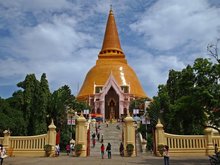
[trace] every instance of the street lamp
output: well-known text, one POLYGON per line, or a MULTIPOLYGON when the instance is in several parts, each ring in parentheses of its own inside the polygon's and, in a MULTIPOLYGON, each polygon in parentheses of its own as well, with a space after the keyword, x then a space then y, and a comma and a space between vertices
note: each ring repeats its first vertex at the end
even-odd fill
POLYGON ((72 133, 73 131, 72 126, 75 125, 75 119, 73 119, 75 112, 72 108, 71 108, 67 110, 67 125, 70 125, 71 127, 71 136, 70 136, 72 140, 73 136, 72 138, 72 133))

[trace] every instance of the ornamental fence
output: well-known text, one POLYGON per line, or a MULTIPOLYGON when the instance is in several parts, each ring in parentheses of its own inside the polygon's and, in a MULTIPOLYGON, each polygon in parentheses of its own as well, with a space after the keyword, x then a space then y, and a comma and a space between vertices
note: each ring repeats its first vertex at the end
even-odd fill
POLYGON ((4 133, 4 137, 0 137, 0 144, 3 144, 4 148, 5 146, 6 151, 9 156, 45 156, 44 146, 49 143, 52 147, 52 152, 51 156, 53 156, 55 153, 56 137, 56 133, 55 128, 57 127, 53 124, 53 120, 52 123, 48 126, 49 130, 48 130, 47 134, 38 135, 34 136, 11 136, 10 133, 11 135, 10 131, 6 130, 2 133, 4 133))
POLYGON ((156 154, 157 156, 161 156, 160 151, 160 147, 157 146, 168 145, 169 147, 169 154, 172 156, 204 156, 213 155, 214 153, 214 146, 216 143, 219 149, 220 147, 220 136, 214 135, 213 134, 213 130, 212 128, 208 128, 204 129, 205 135, 177 135, 166 133, 164 131, 163 126, 160 122, 160 120, 159 120, 157 125, 156 126, 155 136, 156 148, 156 154))

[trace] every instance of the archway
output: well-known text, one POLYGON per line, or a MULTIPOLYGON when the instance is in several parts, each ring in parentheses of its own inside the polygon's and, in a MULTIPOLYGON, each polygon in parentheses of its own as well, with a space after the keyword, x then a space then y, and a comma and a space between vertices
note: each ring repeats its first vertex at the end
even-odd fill
POLYGON ((119 97, 117 93, 116 92, 113 87, 111 87, 105 97, 105 119, 118 119, 119 117, 119 97))

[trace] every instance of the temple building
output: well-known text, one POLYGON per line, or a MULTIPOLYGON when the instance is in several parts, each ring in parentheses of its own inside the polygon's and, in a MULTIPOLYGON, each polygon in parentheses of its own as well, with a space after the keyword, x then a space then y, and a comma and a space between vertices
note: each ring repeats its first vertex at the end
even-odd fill
POLYGON ((97 61, 95 66, 91 68, 87 74, 83 84, 78 94, 77 99, 80 101, 84 101, 88 103, 92 108, 92 113, 96 113, 102 115, 103 119, 117 119, 127 114, 127 110, 129 109, 129 105, 132 100, 139 98, 148 98, 141 85, 133 69, 128 65, 126 60, 125 55, 121 47, 119 37, 115 20, 114 15, 112 9, 110 9, 105 32, 102 48, 99 53, 97 61))

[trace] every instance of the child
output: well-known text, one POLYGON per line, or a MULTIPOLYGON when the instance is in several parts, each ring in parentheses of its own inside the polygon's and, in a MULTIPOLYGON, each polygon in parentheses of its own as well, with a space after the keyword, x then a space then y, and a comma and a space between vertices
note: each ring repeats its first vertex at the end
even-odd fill
POLYGON ((166 145, 165 145, 163 154, 164 156, 164 165, 169 165, 169 147, 166 145))

